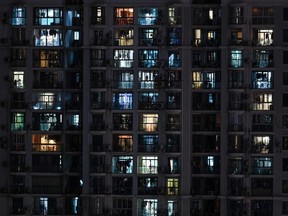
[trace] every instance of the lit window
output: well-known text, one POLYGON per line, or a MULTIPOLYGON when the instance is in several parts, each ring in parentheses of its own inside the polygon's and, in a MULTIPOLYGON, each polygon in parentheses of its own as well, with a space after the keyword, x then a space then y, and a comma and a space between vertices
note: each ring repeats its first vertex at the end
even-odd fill
POLYGON ((178 195, 179 193, 179 179, 177 178, 167 178, 167 195, 178 195))
POLYGON ((139 88, 142 89, 154 89, 155 85, 155 80, 157 80, 159 76, 159 71, 139 71, 138 74, 139 88))
POLYGON ((114 32, 114 46, 132 46, 133 44, 134 34, 134 30, 132 29, 115 29, 114 32))
POLYGON ((139 54, 138 58, 139 62, 139 67, 147 67, 145 68, 158 67, 159 65, 159 51, 157 50, 150 50, 144 49, 146 50, 139 50, 139 54))
POLYGON ((273 171, 273 165, 272 167, 273 161, 272 157, 253 157, 252 159, 251 166, 251 170, 252 174, 257 175, 271 175, 273 171))
POLYGON ((115 51, 114 49, 113 60, 114 62, 113 67, 120 68, 132 68, 133 66, 134 54, 134 50, 120 49, 116 49, 115 51))
POLYGON ((210 89, 219 88, 220 73, 219 72, 205 71, 193 71, 192 74, 192 88, 195 89, 210 89))
POLYGON ((158 174, 158 157, 156 156, 139 156, 138 158, 138 162, 137 173, 140 174, 158 174))
POLYGON ((168 200, 167 202, 168 216, 172 216, 180 214, 178 208, 178 201, 174 200, 168 200))
POLYGON ((13 78, 14 88, 24 88, 24 71, 13 71, 13 78))
POLYGON ((254 34, 253 41, 254 45, 263 46, 269 46, 273 44, 273 30, 271 29, 253 29, 254 34))
POLYGON ((141 195, 155 195, 157 194, 158 184, 158 178, 156 177, 138 177, 138 194, 141 195))
POLYGON ((33 103, 32 107, 34 110, 45 109, 50 109, 61 110, 63 105, 62 106, 62 101, 61 94, 59 93, 47 92, 43 93, 45 92, 36 93, 36 92, 32 94, 32 103, 33 103))
POLYGON ((142 8, 139 10, 138 17, 138 24, 141 25, 155 25, 161 23, 160 20, 161 22, 159 15, 159 10, 156 8, 142 8))
POLYGON ((34 25, 61 25, 63 22, 63 17, 62 8, 34 8, 34 25))
POLYGON ((230 60, 231 58, 230 66, 233 67, 242 67, 242 50, 232 50, 230 54, 230 60))
POLYGON ((168 66, 171 67, 181 67, 181 60, 180 51, 176 50, 178 51, 172 50, 174 51, 168 51, 168 60, 169 58, 168 66))
POLYGON ((56 67, 62 67, 64 62, 63 59, 64 57, 63 50, 54 50, 51 49, 47 50, 33 50, 33 67, 39 67, 44 68, 51 67, 49 68, 56 67))
POLYGON ((130 152, 132 151, 133 143, 133 135, 127 135, 119 134, 121 135, 115 134, 113 136, 113 151, 116 152, 130 152))
POLYGON ((167 31, 168 37, 168 44, 171 45, 177 45, 177 46, 181 45, 182 29, 180 28, 169 28, 167 29, 168 33, 167 31))
POLYGON ((26 23, 26 8, 22 7, 13 7, 12 9, 11 24, 16 26, 21 25, 25 25, 26 23))
POLYGON ((133 171, 133 157, 131 156, 113 156, 112 161, 112 173, 114 173, 131 174, 133 171))
POLYGON ((252 144, 252 150, 251 148, 252 153, 272 153, 273 151, 273 137, 271 136, 261 136, 253 135, 252 138, 253 143, 252 144))
POLYGON ((255 67, 265 68, 269 67, 273 67, 273 51, 269 50, 254 50, 253 53, 253 62, 252 66, 255 67))
POLYGON ((114 8, 114 24, 117 25, 132 25, 134 22, 134 17, 133 19, 134 13, 134 9, 132 8, 114 8))
POLYGON ((57 131, 62 129, 62 124, 63 120, 62 118, 62 114, 58 113, 33 113, 32 122, 32 128, 33 130, 46 131, 57 131))
POLYGON ((142 131, 150 132, 157 131, 158 129, 158 114, 140 114, 139 119, 139 130, 142 131))
POLYGON ((158 92, 141 92, 140 94, 139 92, 138 109, 145 109, 143 110, 150 109, 157 109, 157 107, 159 100, 158 96, 158 92))
POLYGON ((158 206, 158 200, 156 199, 139 199, 137 203, 138 207, 138 215, 156 216, 159 215, 158 206))
POLYGON ((255 110, 273 110, 273 95, 270 93, 255 93, 252 98, 252 109, 255 110))
POLYGON ((158 135, 154 134, 140 134, 142 135, 138 135, 138 152, 158 152, 159 148, 158 137, 158 135))
POLYGON ((105 7, 101 7, 99 6, 97 7, 92 7, 91 10, 91 24, 93 24, 100 25, 105 24, 105 7))
POLYGON ((239 45, 243 44, 243 33, 241 29, 232 29, 231 32, 231 44, 234 45, 239 45))
POLYGON ((60 140, 61 140, 60 135, 56 135, 40 134, 32 134, 32 141, 33 151, 60 151, 62 150, 62 146, 60 140))
POLYGON ((271 71, 252 71, 252 88, 257 89, 269 89, 273 88, 273 72, 271 71))
POLYGON ((168 24, 171 25, 177 25, 181 24, 181 12, 180 8, 174 7, 169 7, 168 10, 168 24))
POLYGON ((132 89, 133 87, 133 79, 134 81, 133 71, 115 71, 114 76, 114 80, 118 89, 132 89))
POLYGON ((163 41, 162 37, 159 35, 159 31, 158 28, 139 28, 139 45, 142 46, 160 45, 163 41))
POLYGON ((125 92, 126 93, 122 93, 116 92, 118 93, 113 93, 113 109, 128 110, 132 109, 133 105, 133 93, 129 93, 125 92))
POLYGON ((21 130, 25 130, 25 113, 12 113, 11 116, 11 129, 12 131, 21 130))

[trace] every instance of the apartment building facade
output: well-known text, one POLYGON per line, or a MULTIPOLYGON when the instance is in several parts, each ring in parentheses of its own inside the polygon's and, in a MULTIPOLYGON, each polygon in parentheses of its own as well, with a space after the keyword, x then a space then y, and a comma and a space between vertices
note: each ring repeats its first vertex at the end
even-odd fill
POLYGON ((288 4, 283 0, 193 0, 155 1, 77 0, 49 1, 1 0, 0 5, 0 64, 2 69, 0 75, 0 167, 0 215, 14 215, 153 216, 257 216, 288 215, 288 113, 288 4))

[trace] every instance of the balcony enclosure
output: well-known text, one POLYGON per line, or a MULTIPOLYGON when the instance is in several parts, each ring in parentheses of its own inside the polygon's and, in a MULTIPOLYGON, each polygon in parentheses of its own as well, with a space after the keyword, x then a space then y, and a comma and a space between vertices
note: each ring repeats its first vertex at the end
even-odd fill
POLYGON ((138 12, 138 24, 141 25, 158 25, 162 23, 162 19, 161 11, 157 8, 140 8, 138 12))
POLYGON ((219 89, 220 87, 220 72, 218 71, 193 71, 192 74, 192 88, 195 89, 219 89))
POLYGON ((253 29, 253 45, 258 46, 269 46, 273 45, 273 30, 271 29, 253 29))
POLYGON ((140 92, 138 96, 138 109, 145 110, 150 110, 157 109, 159 105, 159 93, 157 92, 140 92))
POLYGON ((252 67, 259 68, 265 68, 274 67, 274 56, 273 51, 269 50, 254 50, 253 53, 253 58, 252 67))
POLYGON ((193 93, 192 94, 192 104, 193 110, 220 110, 221 100, 220 100, 221 98, 220 93, 213 93, 199 92, 195 92, 193 93))
POLYGON ((158 183, 158 178, 156 177, 138 177, 138 194, 141 195, 157 195, 158 183))
POLYGON ((193 51, 192 62, 192 67, 197 68, 214 68, 221 67, 221 58, 220 51, 214 48, 213 49, 205 50, 206 51, 202 50, 201 51, 195 50, 193 51))
POLYGON ((117 89, 132 89, 134 85, 133 84, 134 79, 134 75, 132 70, 123 70, 119 71, 115 70, 113 74, 113 80, 117 89))
POLYGON ((216 29, 212 28, 214 29, 194 29, 194 37, 193 45, 198 47, 199 46, 218 46, 221 42, 221 38, 220 29, 216 29))
POLYGON ((55 152, 61 152, 63 149, 63 144, 61 141, 61 137, 60 135, 44 134, 33 134, 32 137, 32 149, 33 151, 55 152))
POLYGON ((211 155, 207 156, 193 156, 192 163, 193 167, 192 168, 192 173, 195 174, 219 174, 220 170, 220 163, 219 156, 216 156, 211 155))
POLYGON ((158 152, 159 149, 160 151, 158 140, 158 135, 154 134, 140 134, 142 135, 138 135, 138 152, 158 152))
POLYGON ((57 131, 62 130, 63 116, 62 114, 58 113, 32 113, 33 120, 32 121, 32 130, 43 131, 57 131))
POLYGON ((252 79, 252 83, 251 85, 253 89, 272 89, 274 88, 273 71, 252 71, 252 76, 251 81, 252 79))
POLYGON ((232 134, 228 136, 228 153, 243 153, 243 150, 247 149, 246 145, 247 146, 249 145, 249 143, 246 143, 244 139, 243 135, 232 135, 232 134))
POLYGON ((192 135, 193 151, 193 152, 198 153, 215 153, 220 151, 220 135, 192 135))
POLYGON ((192 179, 193 185, 191 191, 192 195, 218 195, 220 190, 220 179, 217 177, 211 177, 207 178, 201 177, 195 177, 192 179))
POLYGON ((195 131, 219 131, 220 129, 220 113, 213 114, 211 113, 206 113, 206 114, 199 115, 201 114, 193 114, 192 117, 192 130, 195 131))
POLYGON ((260 132, 258 131, 265 132, 272 132, 273 130, 273 115, 271 114, 256 114, 252 115, 252 128, 251 128, 253 132, 260 132))
POLYGON ((112 161, 112 173, 119 174, 132 174, 133 166, 133 157, 131 156, 113 156, 112 161))
POLYGON ((148 28, 139 28, 139 33, 138 31, 139 37, 139 46, 154 46, 161 45, 162 41, 163 43, 163 38, 161 36, 159 32, 159 29, 155 27, 150 27, 148 28))
POLYGON ((125 134, 114 134, 113 137, 113 146, 112 148, 113 152, 132 152, 133 148, 133 135, 125 134))
POLYGON ((63 108, 63 104, 62 97, 61 93, 57 92, 36 92, 32 94, 32 108, 35 110, 60 110, 63 108))
POLYGON ((134 30, 132 29, 115 29, 114 32, 114 46, 133 46, 134 42, 134 30))

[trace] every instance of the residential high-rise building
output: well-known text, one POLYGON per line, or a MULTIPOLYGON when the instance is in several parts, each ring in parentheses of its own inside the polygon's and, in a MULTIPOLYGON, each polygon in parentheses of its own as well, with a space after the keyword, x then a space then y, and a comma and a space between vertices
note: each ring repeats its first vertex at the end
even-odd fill
POLYGON ((0 0, 0 215, 7 216, 25 215, 138 216, 275 216, 288 215, 288 24, 288 0, 121 0, 0 0))

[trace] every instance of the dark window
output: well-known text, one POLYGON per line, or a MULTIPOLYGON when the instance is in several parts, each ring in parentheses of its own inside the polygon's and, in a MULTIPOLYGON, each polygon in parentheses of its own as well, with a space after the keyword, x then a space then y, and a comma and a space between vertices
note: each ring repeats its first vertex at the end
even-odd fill
POLYGON ((282 161, 282 171, 288 171, 288 158, 283 158, 282 161))
POLYGON ((283 64, 288 64, 288 51, 283 51, 283 64))
POLYGON ((283 72, 283 85, 288 85, 288 72, 283 72))
POLYGON ((288 107, 288 94, 286 93, 284 93, 283 96, 283 107, 288 107))
POLYGON ((283 42, 288 42, 288 29, 284 29, 283 32, 283 42))
POLYGON ((282 193, 288 193, 288 180, 286 179, 284 180, 282 180, 282 193))
POLYGON ((282 149, 284 150, 288 150, 288 137, 286 136, 284 137, 282 137, 282 149))
POLYGON ((283 8, 283 21, 288 21, 288 8, 283 8))

